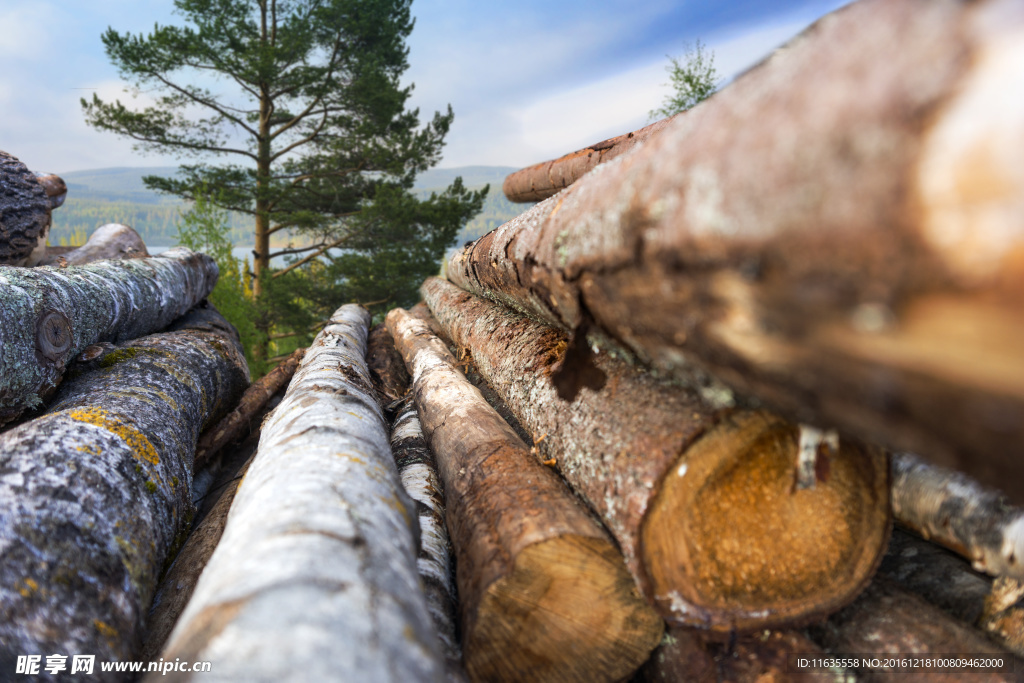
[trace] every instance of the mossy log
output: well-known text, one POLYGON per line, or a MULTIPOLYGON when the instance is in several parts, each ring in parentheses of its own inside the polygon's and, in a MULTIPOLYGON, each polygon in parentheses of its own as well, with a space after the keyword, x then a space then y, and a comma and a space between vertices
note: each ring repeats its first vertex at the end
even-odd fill
POLYGON ((59 252, 48 250, 45 256, 40 260, 38 265, 83 265, 97 261, 140 258, 146 258, 150 255, 141 236, 129 225, 110 223, 98 227, 89 237, 85 244, 69 251, 63 249, 59 252))
POLYGON ((424 437, 415 404, 411 396, 403 399, 397 411, 391 435, 391 447, 404 489, 415 502, 420 532, 420 542, 417 565, 424 588, 428 606, 448 665, 448 676, 450 683, 465 680, 460 646, 457 635, 456 620, 457 599, 449 538, 445 522, 444 496, 435 460, 424 437))
POLYGON ((474 681, 613 681, 622 679, 640 666, 661 638, 662 623, 641 598, 613 542, 552 470, 541 465, 518 437, 456 369, 456 361, 424 322, 397 308, 389 313, 386 322, 412 376, 414 397, 444 485, 447 521, 455 549, 465 666, 474 681))
POLYGON ((575 490, 593 507, 617 540, 638 583, 668 622, 723 631, 746 630, 798 621, 834 611, 854 598, 869 580, 886 547, 890 525, 888 467, 884 453, 844 439, 836 453, 822 454, 820 475, 814 487, 800 490, 795 484, 800 428, 770 413, 732 409, 711 391, 662 380, 603 352, 589 361, 604 378, 600 389, 582 388, 570 402, 560 399, 555 377, 570 344, 565 335, 433 277, 420 290, 446 334, 468 354, 533 437, 542 459, 552 461, 575 490))
POLYGON ((59 384, 69 363, 88 346, 101 342, 121 342, 158 331, 188 311, 212 291, 218 275, 216 263, 208 256, 178 247, 148 259, 104 261, 82 266, 24 268, 0 267, 0 425, 15 419, 25 410, 39 407, 59 384))
POLYGON ((834 428, 884 446, 918 453, 1004 490, 1017 502, 1024 501, 1024 255, 1024 175, 1015 150, 1024 147, 1024 99, 1008 93, 1005 83, 1024 81, 1024 19, 1013 0, 967 3, 924 0, 861 0, 825 16, 784 47, 673 122, 637 149, 606 164, 453 256, 445 272, 454 283, 573 332, 595 327, 644 361, 672 374, 696 362, 737 390, 803 423, 834 428))
MULTIPOLYGON (((389 433, 368 377, 365 359, 369 312, 351 304, 337 310, 309 348, 282 401, 263 425, 258 452, 235 496, 224 533, 167 645, 163 657, 210 662, 221 680, 256 682, 313 681, 443 681, 444 663, 416 572, 417 527, 413 504, 401 486, 389 444, 389 433)), ((153 680, 192 680, 189 674, 180 673, 153 680)))
POLYGON ((249 380, 242 350, 229 324, 220 332, 210 330, 208 310, 182 318, 176 331, 158 333, 113 347, 87 365, 75 368, 44 415, 11 429, 0 436, 0 670, 12 672, 16 656, 35 653, 95 654, 99 660, 135 660, 145 615, 162 568, 188 528, 194 510, 190 491, 194 450, 201 429, 218 419, 237 401, 249 380))
POLYGON ((667 126, 674 116, 653 123, 641 129, 605 140, 550 161, 539 163, 508 175, 503 184, 503 192, 510 202, 536 202, 550 197, 573 183, 595 167, 631 150, 667 126))
POLYGON ((1024 663, 971 627, 954 619, 937 607, 883 579, 875 579, 856 601, 833 616, 823 626, 811 628, 812 637, 833 654, 856 658, 862 662, 876 658, 884 664, 880 667, 856 667, 861 680, 912 683, 919 681, 933 683, 960 681, 977 676, 982 680, 996 682, 1020 681, 1019 674, 1024 663), (906 664, 886 667, 883 661, 913 657, 950 659, 976 657, 1001 659, 1004 663, 1003 670, 983 672, 970 668, 930 667, 923 663, 914 669, 906 664))

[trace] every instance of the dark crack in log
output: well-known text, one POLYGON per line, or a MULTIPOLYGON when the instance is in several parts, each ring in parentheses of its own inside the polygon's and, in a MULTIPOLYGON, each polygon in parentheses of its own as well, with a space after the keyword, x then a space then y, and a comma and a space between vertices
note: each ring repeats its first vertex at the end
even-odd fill
POLYGON ((742 394, 755 396, 799 422, 832 428, 898 450, 913 451, 1003 489, 1016 502, 1024 501, 1024 190, 1024 176, 1013 150, 1024 148, 1024 99, 1009 95, 1004 84, 1024 80, 1024 19, 1014 0, 986 0, 970 3, 917 0, 862 0, 831 13, 634 151, 597 167, 577 182, 454 255, 446 269, 452 282, 571 331, 590 321, 644 362, 684 376, 696 361, 742 394))
MULTIPOLYGON (((263 426, 259 450, 238 490, 222 536, 162 657, 210 662, 220 679, 251 682, 316 681, 443 681, 444 662, 421 588, 416 566, 417 527, 413 504, 402 488, 389 445, 389 434, 364 362, 370 313, 356 305, 341 306, 310 346, 281 403, 263 426)), ((175 673, 152 681, 203 680, 204 674, 175 673)))
POLYGON ((433 277, 420 290, 446 334, 470 356, 536 441, 541 459, 554 461, 562 475, 596 511, 617 540, 638 583, 669 622, 726 631, 778 625, 828 613, 851 601, 869 580, 886 547, 890 523, 888 467, 884 453, 846 440, 830 459, 829 473, 811 489, 796 488, 799 427, 769 413, 732 409, 713 385, 695 388, 662 379, 602 352, 593 362, 608 378, 604 390, 583 389, 572 403, 561 400, 550 375, 569 346, 565 335, 433 277))
POLYGON ((386 321, 413 379, 414 397, 444 485, 447 521, 455 549, 465 664, 471 679, 478 681, 614 681, 623 678, 640 666, 661 638, 662 622, 644 603, 610 538, 551 470, 539 464, 522 441, 456 369, 456 361, 424 322, 397 308, 389 313, 386 321))
POLYGON ((148 259, 107 261, 67 268, 51 267, 28 268, 0 267, 0 424, 16 419, 25 409, 38 408, 58 385, 69 362, 89 346, 101 342, 122 342, 160 330, 192 308, 212 291, 218 275, 217 265, 210 257, 178 247, 148 259))
MULTIPOLYGON (((241 349, 233 335, 204 330, 208 311, 199 316, 200 324, 190 328, 191 314, 179 323, 179 330, 151 335, 113 347, 97 364, 66 381, 46 414, 0 434, 0 670, 12 673, 16 656, 35 653, 95 654, 100 662, 136 659, 143 621, 163 566, 188 529, 194 511, 191 494, 193 451, 201 429, 227 412, 238 399, 250 379, 241 349)), ((120 680, 120 675, 108 674, 102 680, 120 680)))
POLYGON ((385 398, 385 403, 396 401, 402 398, 408 390, 410 380, 404 362, 396 349, 392 338, 385 325, 381 323, 371 328, 368 339, 367 364, 375 387, 380 395, 385 398))

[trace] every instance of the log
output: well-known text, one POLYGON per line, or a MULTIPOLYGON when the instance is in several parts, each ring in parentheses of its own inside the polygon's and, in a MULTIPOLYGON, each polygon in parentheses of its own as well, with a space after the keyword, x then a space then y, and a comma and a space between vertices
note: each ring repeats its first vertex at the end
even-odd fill
MULTIPOLYGON (((0 435, 0 659, 12 663, 17 655, 37 653, 94 653, 99 661, 134 660, 140 644, 143 621, 164 563, 183 539, 194 513, 190 488, 195 444, 201 429, 224 414, 238 399, 249 379, 241 347, 231 334, 208 331, 209 310, 182 319, 176 331, 155 334, 116 346, 90 366, 74 368, 47 412, 0 435)), ((103 680, 120 680, 111 674, 103 680)))
POLYGON ((1024 79, 1024 21, 1012 0, 966 3, 923 0, 861 0, 830 14, 632 152, 604 165, 451 257, 446 276, 462 288, 495 299, 569 331, 596 329, 647 364, 685 376, 696 362, 734 388, 803 423, 836 429, 891 448, 915 452, 1005 490, 1014 502, 1024 499, 1024 223, 1024 176, 1012 150, 1024 146, 1024 99, 1009 94, 1004 84, 1024 79))
POLYGON ((69 251, 57 251, 48 249, 46 255, 39 260, 38 265, 83 265, 97 261, 140 258, 145 258, 150 256, 142 238, 132 227, 122 224, 108 223, 97 228, 90 236, 84 245, 69 251))
POLYGON ((680 113, 667 119, 660 120, 638 130, 605 140, 550 161, 540 163, 515 172, 507 176, 503 184, 503 192, 509 201, 522 203, 540 201, 556 194, 573 183, 599 164, 607 162, 635 148, 667 126, 680 113))
POLYGON ((457 598, 448 532, 445 523, 444 496, 435 460, 424 438, 416 407, 411 397, 405 397, 398 408, 391 435, 391 447, 404 489, 415 502, 420 532, 420 544, 417 556, 417 567, 423 584, 428 607, 447 663, 447 672, 450 683, 466 680, 461 661, 462 657, 456 626, 456 612, 457 598))
POLYGON ((368 339, 367 363, 374 386, 377 391, 383 398, 385 403, 389 403, 400 400, 408 390, 410 380, 403 360, 395 348, 393 340, 385 325, 381 323, 371 328, 368 339))
POLYGON ((923 537, 950 549, 969 560, 976 571, 1024 580, 1024 510, 1008 505, 1006 498, 1000 491, 986 488, 961 473, 931 465, 910 454, 903 453, 892 456, 892 502, 894 515, 897 520, 923 537))
POLYGON ((273 395, 277 393, 289 383, 305 353, 306 349, 301 348, 296 350, 276 367, 254 383, 246 390, 235 409, 221 420, 215 427, 202 434, 197 445, 193 471, 201 470, 224 446, 244 438, 252 428, 255 419, 273 395))
POLYGON ((209 256, 178 247, 148 259, 107 261, 77 267, 0 268, 0 425, 14 420, 26 409, 38 408, 57 387, 69 362, 89 346, 101 342, 122 342, 160 330, 193 307, 211 292, 218 276, 217 266, 209 256))
POLYGON ((1022 662, 972 628, 953 619, 938 608, 880 578, 873 582, 856 601, 833 616, 822 627, 811 630, 812 637, 833 654, 858 659, 862 666, 854 667, 865 681, 897 681, 904 683, 919 681, 938 683, 964 680, 966 673, 977 674, 984 670, 967 667, 929 666, 921 660, 932 657, 944 660, 975 657, 1002 660, 1002 666, 988 668, 983 681, 1018 681, 1022 662), (880 659, 881 666, 863 666, 865 660, 880 659), (902 660, 898 666, 884 666, 887 660, 902 660))
POLYGON ((434 277, 425 282, 420 292, 449 337, 470 356, 536 441, 543 460, 555 460, 562 475, 599 516, 617 540, 634 576, 648 598, 668 622, 728 632, 785 624, 832 612, 853 599, 869 580, 885 550, 890 526, 888 468, 884 453, 846 439, 823 467, 815 487, 801 490, 795 486, 800 428, 770 413, 732 408, 710 387, 695 389, 659 379, 603 352, 591 360, 605 379, 602 390, 582 389, 571 402, 561 400, 554 376, 569 344, 564 335, 434 277))
POLYGON ((645 605, 610 538, 579 503, 552 470, 541 465, 525 445, 456 369, 456 362, 442 342, 431 334, 425 323, 396 308, 385 319, 413 379, 413 393, 424 431, 435 455, 445 492, 446 516, 455 549, 465 666, 473 681, 612 681, 622 679, 640 666, 660 640, 663 622, 645 605))
POLYGON ((28 168, 15 157, 0 150, 0 264, 19 266, 25 265, 40 244, 44 245, 51 220, 51 202, 44 186, 28 168))
MULTIPOLYGON (((263 426, 258 452, 238 490, 221 539, 169 641, 163 658, 210 662, 220 679, 243 681, 442 681, 444 664, 416 572, 416 522, 413 505, 401 486, 389 445, 389 435, 368 376, 364 358, 370 313, 357 305, 340 307, 311 345, 290 384, 285 398, 263 426)), ((189 673, 177 672, 154 680, 192 680, 189 673)))

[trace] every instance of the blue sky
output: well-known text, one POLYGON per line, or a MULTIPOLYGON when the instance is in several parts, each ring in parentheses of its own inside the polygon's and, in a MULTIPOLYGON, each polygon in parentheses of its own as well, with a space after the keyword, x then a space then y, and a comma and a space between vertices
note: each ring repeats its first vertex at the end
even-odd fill
MULTIPOLYGON (((727 80, 755 62, 822 15, 846 3, 830 0, 801 0, 712 2, 609 0, 522 0, 498 3, 475 0, 414 0, 412 10, 417 22, 409 41, 411 66, 406 79, 417 84, 410 104, 420 107, 423 120, 451 103, 456 114, 441 167, 476 165, 524 166, 564 154, 584 145, 643 126, 667 92, 666 55, 681 56, 686 44, 699 39, 713 50, 720 75, 727 80)), ((0 1, 0 148, 22 159, 34 171, 66 172, 91 168, 176 164, 175 157, 139 154, 128 141, 86 127, 77 101, 95 88, 103 98, 131 102, 102 48, 99 35, 110 25, 119 31, 148 32, 155 23, 178 22, 171 0, 0 1)))

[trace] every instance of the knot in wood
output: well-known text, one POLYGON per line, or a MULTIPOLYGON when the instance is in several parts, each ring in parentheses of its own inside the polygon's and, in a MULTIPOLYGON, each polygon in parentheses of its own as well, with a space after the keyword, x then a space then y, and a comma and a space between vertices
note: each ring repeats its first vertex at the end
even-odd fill
POLYGON ((50 311, 42 316, 39 320, 36 331, 36 348, 41 355, 51 361, 58 361, 71 347, 73 340, 70 320, 62 313, 58 311, 50 311))

